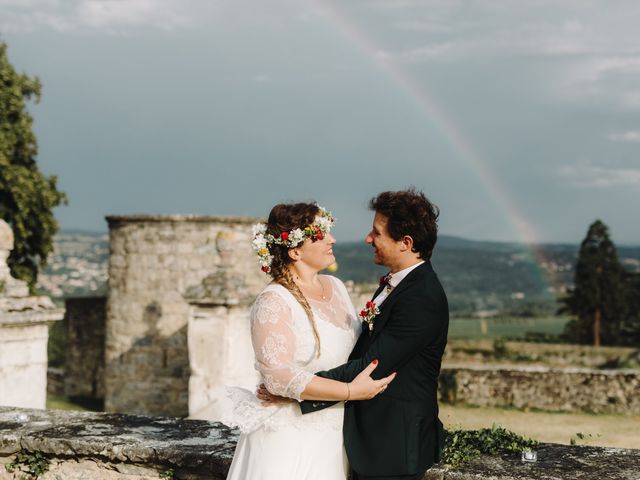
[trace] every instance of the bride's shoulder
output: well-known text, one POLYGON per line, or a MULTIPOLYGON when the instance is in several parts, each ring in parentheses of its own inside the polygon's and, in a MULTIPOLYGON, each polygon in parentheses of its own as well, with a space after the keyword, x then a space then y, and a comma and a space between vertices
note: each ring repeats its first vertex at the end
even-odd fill
POLYGON ((287 289, 283 286, 277 283, 272 282, 267 285, 263 289, 256 297, 256 302, 266 299, 277 299, 279 298, 286 302, 289 293, 287 289))
POLYGON ((287 289, 280 285, 276 284, 268 284, 257 296, 252 307, 252 317, 275 316, 286 314, 290 314, 291 308, 287 289))
POLYGON ((254 303, 254 307, 259 305, 276 303, 284 305, 289 305, 291 301, 292 295, 287 288, 277 283, 269 283, 256 297, 254 303))

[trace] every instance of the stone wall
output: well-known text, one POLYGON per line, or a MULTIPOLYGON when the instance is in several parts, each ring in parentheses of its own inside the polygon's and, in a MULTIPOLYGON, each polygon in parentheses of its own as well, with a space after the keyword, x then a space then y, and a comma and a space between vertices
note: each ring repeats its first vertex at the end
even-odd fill
POLYGON ((12 277, 6 261, 13 246, 14 240, 12 230, 4 220, 0 220, 0 405, 7 405, 38 408, 44 408, 46 404, 47 382, 47 353, 48 329, 51 322, 62 320, 64 311, 56 308, 50 298, 42 296, 30 296, 27 284, 12 277))
MULTIPOLYGON (((16 409, 0 407, 0 480, 16 480, 24 478, 24 473, 7 471, 5 466, 12 463, 20 452, 40 452, 49 470, 38 478, 42 480, 139 480, 165 478, 180 480, 221 480, 226 477, 235 449, 238 434, 222 424, 196 420, 114 414, 16 409)), ((605 478, 609 480, 638 480, 640 470, 640 451, 636 450, 550 444, 542 444, 537 449, 538 460, 534 463, 526 463, 516 454, 480 458, 456 470, 438 465, 426 472, 424 480, 589 480, 605 478)))
POLYGON ((192 373, 190 368, 188 327, 193 308, 185 297, 186 292, 199 288, 206 277, 221 271, 238 275, 244 279, 249 297, 254 297, 268 280, 260 271, 251 248, 251 226, 258 220, 249 218, 184 216, 137 216, 107 217, 110 229, 109 292, 107 307, 105 386, 105 407, 107 411, 183 416, 189 415, 189 384, 192 373), (220 244, 232 245, 231 258, 223 266, 220 244))
POLYGON ((70 397, 81 397, 96 400, 104 400, 104 366, 105 344, 106 297, 84 297, 82 298, 68 298, 65 302, 65 319, 67 335, 67 344, 65 368, 65 394, 70 397))
POLYGON ((522 409, 538 409, 554 411, 631 414, 640 416, 640 370, 622 370, 614 371, 572 368, 560 369, 544 367, 514 367, 479 365, 448 365, 442 368, 439 393, 442 401, 456 401, 478 406, 507 406, 522 409))
POLYGON ((188 330, 189 363, 191 372, 189 383, 189 418, 216 420, 221 418, 224 408, 220 403, 225 396, 221 389, 225 385, 243 386, 253 390, 258 382, 258 375, 254 368, 254 357, 250 334, 250 307, 254 300, 255 293, 247 282, 246 274, 238 272, 233 266, 236 258, 236 246, 234 236, 226 232, 217 235, 216 246, 220 258, 217 270, 206 278, 198 285, 187 290, 185 297, 191 306, 188 330))

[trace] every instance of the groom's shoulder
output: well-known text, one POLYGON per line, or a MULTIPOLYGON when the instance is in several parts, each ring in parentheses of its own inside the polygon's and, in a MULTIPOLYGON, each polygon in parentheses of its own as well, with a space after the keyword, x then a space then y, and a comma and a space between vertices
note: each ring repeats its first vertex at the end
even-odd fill
POLYGON ((415 282, 415 287, 421 294, 432 298, 445 297, 445 292, 437 274, 433 268, 430 261, 426 261, 423 265, 420 266, 420 271, 416 272, 418 274, 415 282))

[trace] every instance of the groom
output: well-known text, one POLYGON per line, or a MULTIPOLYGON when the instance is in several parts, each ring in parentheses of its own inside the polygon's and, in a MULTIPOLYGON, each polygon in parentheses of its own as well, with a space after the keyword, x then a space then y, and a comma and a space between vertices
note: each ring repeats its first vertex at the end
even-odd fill
MULTIPOLYGON (((374 263, 389 267, 390 273, 381 280, 381 284, 372 298, 379 310, 371 325, 363 322, 363 331, 352 352, 347 363, 316 375, 350 383, 374 358, 380 362, 371 377, 378 379, 397 371, 397 376, 384 392, 368 401, 350 401, 346 403, 343 433, 346 452, 352 469, 352 480, 403 480, 422 479, 425 471, 438 461, 444 440, 442 424, 438 418, 437 389, 441 361, 447 340, 448 324, 448 306, 446 296, 429 260, 436 242, 438 210, 422 193, 412 188, 404 191, 384 192, 371 200, 370 207, 375 213, 372 229, 365 241, 374 248, 374 263)), ((304 401, 299 404, 304 415, 330 406, 334 402, 304 401)))

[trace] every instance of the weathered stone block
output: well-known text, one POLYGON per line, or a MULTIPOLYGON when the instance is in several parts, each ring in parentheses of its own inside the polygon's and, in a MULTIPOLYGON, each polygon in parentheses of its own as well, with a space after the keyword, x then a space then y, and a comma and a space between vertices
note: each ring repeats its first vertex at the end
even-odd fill
POLYGON ((640 370, 601 370, 573 368, 525 367, 491 366, 487 365, 448 365, 442 368, 441 377, 454 377, 458 401, 479 406, 512 406, 521 409, 525 408, 555 411, 580 411, 596 413, 615 413, 640 415, 640 370))
MULTIPOLYGON (((0 480, 17 480, 16 476, 7 472, 2 466, 11 462, 21 450, 41 451, 49 462, 49 471, 39 478, 44 480, 75 479, 112 480, 130 480, 159 478, 161 472, 171 472, 176 480, 221 480, 226 477, 237 442, 237 432, 219 423, 171 418, 78 412, 29 410, 0 407, 0 480)), ((425 480, 591 480, 595 479, 622 480, 638 480, 640 470, 640 451, 627 449, 541 444, 537 449, 538 460, 534 463, 523 462, 518 454, 481 457, 455 470, 437 464, 425 474, 425 480)))

